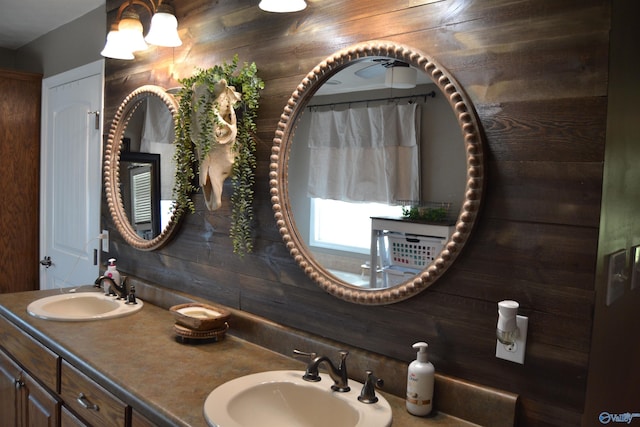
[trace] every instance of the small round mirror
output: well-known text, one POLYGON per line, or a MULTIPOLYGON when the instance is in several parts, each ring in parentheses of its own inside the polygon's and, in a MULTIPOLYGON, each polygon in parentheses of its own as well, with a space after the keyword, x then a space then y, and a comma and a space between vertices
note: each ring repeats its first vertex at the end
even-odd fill
POLYGON ((175 122, 178 106, 173 96, 160 87, 152 85, 145 85, 131 92, 119 106, 111 126, 105 152, 104 171, 106 197, 112 219, 121 236, 134 248, 146 251, 158 249, 168 242, 175 233, 179 223, 174 214, 176 210, 173 194, 175 170, 174 152, 175 148, 173 143, 175 122))

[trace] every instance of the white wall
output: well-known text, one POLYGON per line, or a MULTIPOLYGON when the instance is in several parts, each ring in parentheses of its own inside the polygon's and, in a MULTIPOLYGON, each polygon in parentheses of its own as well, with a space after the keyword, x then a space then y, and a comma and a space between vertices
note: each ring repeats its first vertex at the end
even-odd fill
POLYGON ((83 16, 52 31, 15 51, 15 68, 19 70, 40 73, 46 78, 97 60, 101 59, 100 52, 104 46, 106 34, 106 10, 104 4, 83 16))

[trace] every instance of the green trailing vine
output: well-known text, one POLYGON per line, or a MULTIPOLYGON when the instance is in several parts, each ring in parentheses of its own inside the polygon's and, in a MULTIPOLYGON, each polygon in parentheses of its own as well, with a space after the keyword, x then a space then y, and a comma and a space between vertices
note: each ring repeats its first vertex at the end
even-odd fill
POLYGON ((198 70, 193 76, 180 80, 182 87, 178 94, 179 107, 176 119, 176 136, 175 140, 176 182, 174 189, 176 213, 178 217, 187 211, 195 213, 195 206, 191 195, 198 190, 194 181, 200 165, 196 152, 207 153, 216 140, 214 136, 215 125, 218 119, 214 113, 216 106, 212 97, 209 103, 205 96, 193 103, 194 87, 204 85, 212 92, 215 84, 223 79, 241 95, 241 99, 235 107, 237 118, 237 136, 232 148, 235 154, 235 160, 232 171, 231 219, 230 236, 233 242, 233 252, 241 256, 253 251, 252 227, 256 160, 255 156, 256 146, 255 136, 257 128, 255 122, 259 105, 260 90, 264 88, 264 81, 258 77, 256 63, 245 63, 239 67, 237 54, 230 64, 224 63, 211 68, 198 70), (195 111, 208 118, 203 124, 194 144, 191 137, 192 115, 195 111))

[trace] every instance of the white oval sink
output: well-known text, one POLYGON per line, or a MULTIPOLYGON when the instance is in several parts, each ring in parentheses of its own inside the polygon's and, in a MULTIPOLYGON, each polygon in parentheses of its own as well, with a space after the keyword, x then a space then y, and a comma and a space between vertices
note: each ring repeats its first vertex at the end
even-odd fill
POLYGON ((116 300, 115 297, 105 295, 100 292, 79 292, 77 293, 71 293, 61 294, 45 297, 34 301, 28 305, 27 310, 30 315, 43 319, 49 320, 68 321, 83 321, 116 318, 132 314, 140 310, 144 306, 143 301, 136 299, 137 304, 125 304, 124 300, 116 300))
POLYGON ((364 404, 357 400, 363 384, 349 380, 351 391, 345 393, 335 392, 330 389, 333 382, 327 374, 320 373, 322 380, 318 382, 307 382, 302 379, 303 371, 268 371, 234 379, 214 389, 207 398, 204 405, 204 413, 207 423, 213 427, 328 427, 387 427, 391 425, 392 417, 390 405, 383 396, 378 395, 379 401, 373 404, 364 404))

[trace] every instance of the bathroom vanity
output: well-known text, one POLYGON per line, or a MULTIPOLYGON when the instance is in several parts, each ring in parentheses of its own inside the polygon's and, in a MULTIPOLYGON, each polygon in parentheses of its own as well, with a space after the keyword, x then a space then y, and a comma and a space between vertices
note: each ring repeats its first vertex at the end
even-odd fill
MULTIPOLYGON (((205 400, 211 391, 229 380, 249 374, 272 370, 298 369, 304 371, 305 363, 249 341, 253 333, 262 336, 263 344, 270 340, 291 351, 296 347, 337 357, 328 348, 329 343, 321 338, 317 343, 308 336, 233 310, 229 333, 222 341, 195 345, 184 344, 176 340, 173 329, 174 319, 167 306, 189 302, 188 296, 165 292, 158 288, 136 283, 137 293, 145 302, 144 309, 130 316, 106 320, 82 322, 64 322, 39 319, 28 314, 26 308, 32 300, 61 291, 34 291, 0 295, 0 412, 16 418, 18 425, 55 426, 207 426, 202 410, 205 400)), ((439 401, 438 392, 442 393, 440 409, 428 418, 413 417, 406 412, 403 399, 386 390, 381 392, 393 408, 393 426, 513 425, 517 396, 439 377, 436 386, 436 407, 439 401), (480 393, 475 395, 487 419, 481 420, 469 412, 469 393, 480 393), (469 422, 445 413, 444 407, 455 405, 454 400, 459 400, 458 406, 468 407, 458 415, 475 422, 469 422)), ((355 351, 349 356, 350 371, 356 378, 361 369, 377 369, 355 351)), ((398 363, 395 376, 403 378, 406 374, 398 363)), ((394 380, 379 374, 395 390, 394 380)))

